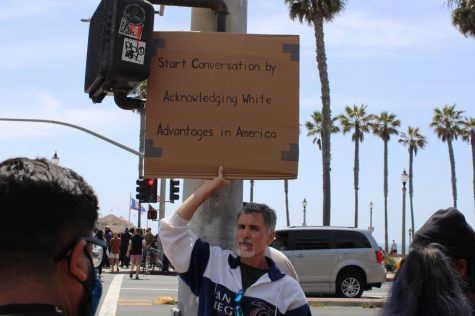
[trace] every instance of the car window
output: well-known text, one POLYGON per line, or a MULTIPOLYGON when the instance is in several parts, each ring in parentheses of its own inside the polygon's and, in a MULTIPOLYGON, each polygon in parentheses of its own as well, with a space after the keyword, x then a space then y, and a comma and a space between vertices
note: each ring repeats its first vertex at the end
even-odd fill
POLYGON ((303 231, 294 231, 294 244, 295 250, 301 250, 322 249, 331 249, 331 231, 321 230, 312 230, 307 231, 301 230, 303 231))
POLYGON ((357 248, 371 248, 371 244, 368 240, 362 233, 353 231, 339 231, 335 233, 336 237, 336 244, 338 249, 357 248))
POLYGON ((271 244, 271 246, 281 251, 287 250, 291 249, 290 248, 288 241, 288 232, 286 231, 282 231, 284 232, 276 232, 276 237, 274 240, 271 244))

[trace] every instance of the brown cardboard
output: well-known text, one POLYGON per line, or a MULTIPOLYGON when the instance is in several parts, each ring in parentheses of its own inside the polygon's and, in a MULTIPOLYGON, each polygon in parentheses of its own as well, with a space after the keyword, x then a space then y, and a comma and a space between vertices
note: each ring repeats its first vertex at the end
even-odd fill
POLYGON ((219 166, 223 164, 225 176, 231 179, 292 179, 297 177, 298 167, 299 103, 299 36, 261 35, 226 33, 173 32, 155 32, 154 36, 155 54, 152 59, 151 70, 147 89, 144 176, 148 178, 210 178, 216 175, 219 166))

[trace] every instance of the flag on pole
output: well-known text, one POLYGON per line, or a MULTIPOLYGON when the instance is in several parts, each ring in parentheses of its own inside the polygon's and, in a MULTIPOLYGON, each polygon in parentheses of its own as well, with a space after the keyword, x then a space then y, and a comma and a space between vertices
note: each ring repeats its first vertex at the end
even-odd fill
MULTIPOLYGON (((137 210, 138 212, 138 203, 135 199, 131 197, 130 200, 130 209, 137 210)), ((146 212, 146 208, 145 210, 144 206, 141 206, 141 212, 146 212)))

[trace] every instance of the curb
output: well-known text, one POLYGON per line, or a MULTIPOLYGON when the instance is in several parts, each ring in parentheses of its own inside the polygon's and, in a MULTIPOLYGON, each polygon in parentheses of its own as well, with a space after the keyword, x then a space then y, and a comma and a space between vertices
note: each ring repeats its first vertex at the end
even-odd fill
POLYGON ((307 298, 309 305, 318 307, 319 306, 325 307, 326 306, 336 306, 355 307, 378 308, 383 306, 385 302, 385 299, 379 298, 357 298, 353 299, 341 298, 307 298))

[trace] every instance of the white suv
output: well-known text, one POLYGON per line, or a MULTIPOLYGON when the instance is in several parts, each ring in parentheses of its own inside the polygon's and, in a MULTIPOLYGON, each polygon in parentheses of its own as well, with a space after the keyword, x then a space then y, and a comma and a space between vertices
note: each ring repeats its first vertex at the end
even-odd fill
POLYGON ((276 238, 271 246, 283 252, 291 261, 294 266, 299 278, 300 284, 306 294, 335 294, 339 296, 351 298, 360 297, 365 290, 369 290, 373 287, 380 287, 385 280, 386 272, 383 262, 384 258, 383 254, 375 240, 369 231, 361 229, 323 226, 319 227, 305 226, 303 227, 290 227, 276 230, 276 238))

